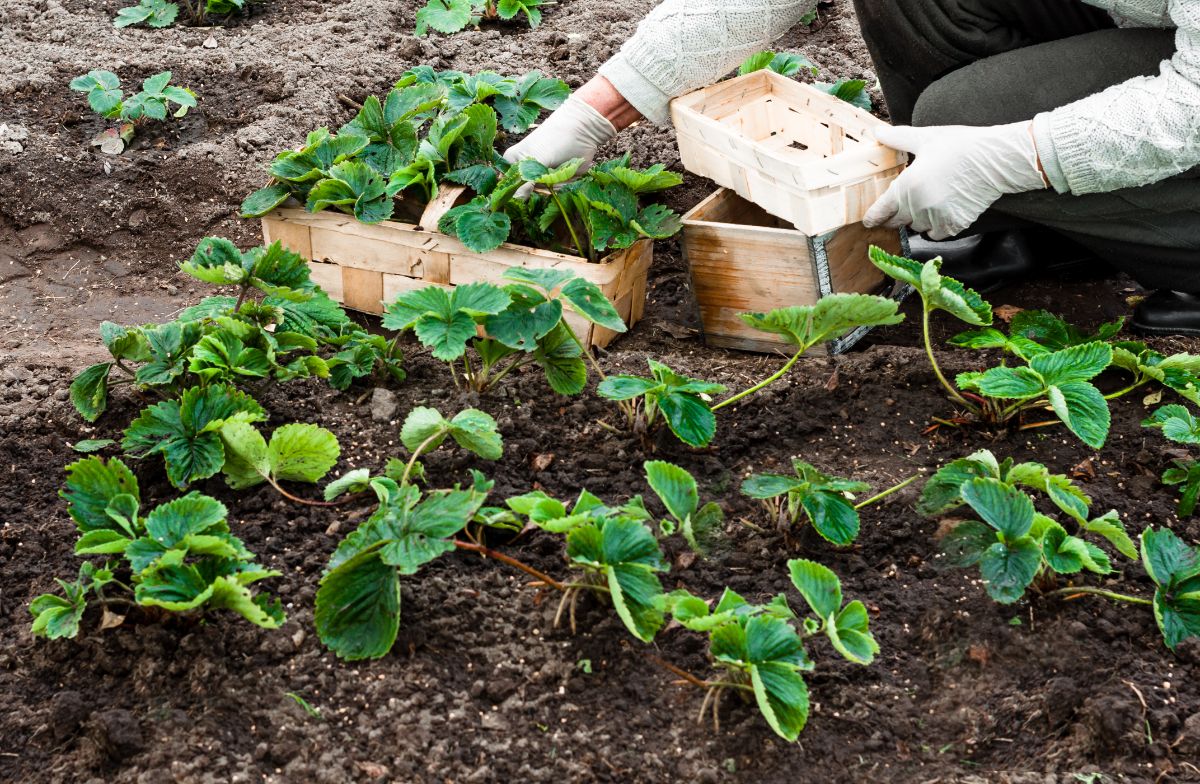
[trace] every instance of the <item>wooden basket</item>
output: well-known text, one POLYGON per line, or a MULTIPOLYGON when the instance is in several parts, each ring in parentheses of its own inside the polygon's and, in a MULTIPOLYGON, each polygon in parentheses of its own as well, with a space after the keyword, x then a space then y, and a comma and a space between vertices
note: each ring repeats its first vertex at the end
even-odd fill
MULTIPOLYGON (((814 304, 819 298, 835 292, 882 294, 901 298, 908 289, 896 286, 868 260, 868 247, 873 244, 903 256, 908 250, 907 235, 894 229, 865 229, 860 222, 819 236, 809 236, 722 187, 683 216, 683 250, 691 271, 692 287, 699 304, 704 337, 707 345, 761 352, 785 351, 788 345, 746 325, 738 315, 749 312, 765 312, 782 307, 814 304)), ((869 331, 863 328, 812 352, 816 354, 842 353, 869 331)))
MULTIPOLYGON (((310 260, 312 279, 335 300, 349 308, 377 315, 401 292, 437 284, 451 289, 460 284, 481 281, 504 284, 503 272, 512 267, 549 267, 569 270, 598 285, 630 328, 643 316, 648 271, 652 258, 652 242, 642 239, 626 250, 613 252, 595 264, 576 257, 507 243, 487 254, 474 253, 455 238, 422 227, 436 227, 439 217, 452 207, 460 189, 442 187, 442 194, 427 206, 418 224, 389 221, 371 225, 358 222, 354 217, 334 211, 310 213, 300 208, 280 208, 261 218, 265 243, 281 241, 284 246, 310 260)), ((618 333, 592 324, 568 309, 564 318, 586 345, 605 347, 618 333)))
POLYGON ((822 91, 765 69, 681 96, 670 104, 684 168, 726 187, 813 237, 860 221, 868 209, 906 165, 907 155, 875 143, 869 131, 886 123, 866 112, 822 91))

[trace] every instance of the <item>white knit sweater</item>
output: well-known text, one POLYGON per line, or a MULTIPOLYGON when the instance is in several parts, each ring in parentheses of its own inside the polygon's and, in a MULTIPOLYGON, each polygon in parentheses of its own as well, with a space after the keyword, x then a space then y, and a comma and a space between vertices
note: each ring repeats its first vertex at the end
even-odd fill
MULTIPOLYGON (((1121 18, 1127 26, 1177 30, 1177 51, 1172 59, 1163 62, 1158 76, 1136 78, 1035 118, 1034 131, 1042 161, 1052 185, 1058 192, 1078 194, 1104 192, 1150 184, 1200 165, 1200 0, 1084 0, 1121 18)), ((715 82, 755 52, 765 49, 815 7, 815 0, 664 0, 640 24, 636 34, 599 70, 631 104, 652 121, 664 125, 669 119, 667 104, 675 96, 715 82)))

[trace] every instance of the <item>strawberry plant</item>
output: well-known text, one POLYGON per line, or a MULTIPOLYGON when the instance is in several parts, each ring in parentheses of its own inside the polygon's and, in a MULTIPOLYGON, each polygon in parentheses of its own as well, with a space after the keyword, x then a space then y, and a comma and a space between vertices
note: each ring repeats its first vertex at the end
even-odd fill
MULTIPOLYGON (((975 292, 953 279, 940 274, 941 259, 923 263, 893 255, 873 246, 870 251, 871 261, 888 276, 914 287, 922 301, 922 325, 926 353, 936 377, 953 401, 982 422, 1000 425, 1020 421, 1024 412, 1050 409, 1057 416, 1057 420, 1020 424, 1022 430, 1061 422, 1087 445, 1099 449, 1107 439, 1111 418, 1106 397, 1090 382, 1113 363, 1114 348, 1102 340, 1072 345, 1053 351, 1028 351, 1028 343, 1008 341, 1005 345, 1018 351, 1016 355, 1025 365, 1012 367, 1005 365, 984 371, 959 374, 953 386, 944 376, 933 352, 929 327, 931 314, 941 309, 974 326, 985 327, 992 323, 992 307, 975 292)), ((982 342, 995 336, 990 333, 972 333, 983 338, 960 337, 960 343, 982 342)), ((947 424, 960 424, 962 420, 953 421, 937 420, 947 424)))
POLYGON ((543 6, 555 4, 549 0, 428 0, 427 4, 417 11, 415 34, 419 37, 426 35, 429 29, 446 34, 458 32, 469 26, 478 26, 482 20, 500 19, 506 21, 511 20, 520 14, 524 15, 531 28, 536 28, 541 22, 543 6))
POLYGON ((1019 311, 1012 318, 1007 334, 993 327, 964 332, 951 339, 951 345, 975 349, 999 349, 1027 362, 1038 356, 1098 342, 1110 344, 1113 348, 1111 368, 1123 370, 1134 377, 1129 385, 1104 397, 1108 400, 1116 399, 1151 383, 1157 383, 1176 392, 1187 400, 1200 403, 1200 357, 1183 353, 1166 356, 1139 342, 1113 340, 1124 324, 1123 319, 1103 324, 1093 333, 1088 333, 1045 311, 1019 311))
MULTIPOLYGON (((1200 444, 1200 421, 1184 406, 1176 404, 1159 407, 1149 418, 1142 422, 1142 426, 1160 430, 1167 439, 1176 443, 1187 445, 1200 444)), ((1165 470, 1162 476, 1162 482, 1169 486, 1180 486, 1181 495, 1177 509, 1179 517, 1188 517, 1194 514, 1198 498, 1200 498, 1200 461, 1189 459, 1173 459, 1171 467, 1165 470)))
POLYGON ((811 610, 811 615, 799 620, 782 593, 764 605, 753 605, 728 588, 714 607, 683 589, 664 596, 662 605, 684 628, 709 635, 709 656, 722 675, 714 680, 703 680, 669 665, 669 669, 706 692, 699 714, 701 719, 710 708, 716 724, 721 695, 728 690, 753 700, 774 733, 793 743, 807 724, 810 710, 809 693, 803 674, 816 668, 806 649, 804 641, 823 634, 839 654, 854 664, 869 665, 880 649, 869 630, 869 615, 861 600, 843 603, 841 582, 831 570, 813 561, 797 559, 787 562, 792 582, 811 610))
POLYGON ((180 266, 183 272, 210 284, 236 287, 236 295, 211 296, 182 311, 176 321, 161 324, 127 327, 104 321, 99 331, 112 359, 89 366, 75 378, 70 389, 71 399, 83 418, 93 422, 106 410, 110 387, 128 386, 165 397, 177 395, 190 386, 217 383, 238 385, 269 380, 284 381, 311 376, 327 378, 333 387, 345 390, 354 380, 382 370, 392 379, 403 380, 402 354, 394 342, 369 333, 351 322, 343 310, 311 281, 306 260, 277 243, 243 252, 227 240, 211 237, 201 241, 192 257, 180 266), (339 350, 327 359, 318 356, 318 349, 328 346, 339 350), (110 377, 114 369, 122 375, 114 381, 110 377))
MULTIPOLYGON (((180 10, 179 3, 162 0, 141 0, 137 5, 120 9, 113 21, 114 27, 121 28, 143 23, 152 28, 161 28, 170 26, 176 21, 180 10)), ((246 11, 250 5, 262 0, 193 0, 183 0, 183 6, 189 23, 196 26, 211 24, 214 17, 227 17, 235 13, 246 11)))
POLYGON ((662 502, 669 516, 660 522, 660 529, 665 536, 672 536, 677 530, 693 550, 702 554, 707 553, 719 534, 724 520, 724 512, 717 503, 711 501, 701 506, 697 483, 694 477, 683 468, 665 461, 645 461, 644 468, 648 484, 662 502))
POLYGON ((1101 537, 1123 555, 1136 560, 1138 552, 1115 511, 1090 519, 1090 498, 1067 476, 1050 473, 1044 466, 1036 463, 1015 464, 1011 459, 999 462, 992 453, 984 450, 944 466, 928 481, 917 508, 923 515, 941 516, 966 506, 980 518, 957 522, 941 540, 942 552, 952 565, 963 567, 979 565, 989 597, 1004 604, 1016 602, 1036 580, 1042 588, 1052 586, 1056 575, 1071 575, 1086 571, 1104 575, 1113 572, 1108 554, 1083 534, 1101 537), (1038 512, 1029 490, 1043 495, 1072 520, 1073 533, 1049 515, 1038 512))
POLYGON ((278 628, 285 620, 279 601, 252 591, 252 584, 281 573, 260 567, 242 542, 230 533, 225 506, 212 498, 194 492, 156 507, 143 516, 137 479, 121 460, 89 457, 67 466, 67 484, 61 495, 67 500, 69 513, 80 533, 74 552, 82 556, 119 556, 124 560, 96 568, 85 564, 74 583, 59 582, 64 594, 38 596, 29 607, 35 618, 32 632, 52 638, 75 637, 90 596, 104 606, 115 603, 179 613, 228 609, 261 627, 278 628), (108 597, 104 591, 109 585, 124 589, 132 598, 108 597))
POLYGON ((858 328, 900 323, 904 317, 898 313, 898 302, 884 297, 860 294, 834 294, 823 298, 814 305, 782 308, 766 313, 742 314, 741 319, 755 329, 775 335, 793 347, 794 353, 780 369, 764 380, 715 404, 710 399, 726 391, 724 386, 681 376, 662 363, 650 359, 651 376, 647 378, 628 375, 618 375, 604 379, 597 388, 598 395, 620 403, 629 428, 635 432, 648 432, 662 420, 683 443, 698 447, 709 445, 716 433, 716 411, 759 392, 780 379, 813 347, 838 339, 858 328))
POLYGON ((170 116, 180 118, 197 105, 196 94, 189 89, 170 84, 172 73, 167 71, 146 78, 142 84, 142 90, 126 97, 116 74, 105 70, 94 70, 75 78, 68 84, 71 90, 86 93, 90 108, 105 119, 119 121, 120 126, 105 130, 91 142, 107 154, 120 154, 133 139, 137 127, 148 120, 165 121, 172 105, 178 107, 170 116))
POLYGON ((512 373, 532 363, 540 366, 550 386, 557 394, 574 395, 583 390, 587 375, 582 343, 562 318, 567 307, 587 320, 619 333, 627 330, 616 310, 594 283, 562 270, 511 268, 503 276, 512 282, 502 287, 482 282, 459 285, 452 292, 436 285, 402 294, 386 307, 382 322, 385 328, 401 331, 412 330, 420 342, 431 350, 432 356, 449 364, 455 385, 485 393, 512 373), (461 381, 454 367, 461 364, 461 381))
POLYGON ((1172 651, 1186 639, 1200 637, 1200 550, 1185 543, 1171 529, 1147 527, 1140 536, 1140 551, 1143 567, 1155 586, 1154 596, 1149 599, 1089 586, 1072 586, 1060 589, 1054 593, 1071 598, 1087 595, 1096 595, 1118 602, 1152 607, 1156 622, 1166 644, 1172 651))
POLYGON ((566 608, 570 608, 571 629, 575 629, 575 608, 580 594, 587 593, 607 597, 630 633, 644 642, 650 642, 665 622, 660 600, 663 592, 658 573, 667 571, 668 566, 655 535, 646 524, 650 517, 639 497, 618 508, 606 506, 599 498, 584 490, 571 508, 539 491, 507 500, 508 507, 531 524, 553 534, 565 535, 568 564, 581 576, 577 581, 563 583, 547 578, 541 582, 560 591, 562 595, 554 625, 559 623, 566 608))
POLYGON ((439 230, 456 237, 475 252, 487 253, 511 239, 540 248, 570 252, 594 262, 608 250, 628 248, 641 239, 666 239, 677 233, 681 226, 679 215, 659 203, 641 207, 639 197, 679 185, 682 179, 659 164, 644 170, 630 168, 628 155, 596 165, 574 180, 584 160, 575 158, 551 170, 535 160, 523 160, 503 173, 492 188, 475 188, 481 194, 470 202, 448 211, 439 222, 439 230), (537 187, 526 199, 516 197, 524 185, 537 187), (559 229, 571 239, 567 248, 558 240, 559 229))
POLYGON ((793 475, 761 474, 753 475, 743 482, 740 490, 744 495, 763 501, 777 526, 785 529, 802 525, 802 518, 807 520, 818 534, 835 545, 844 546, 851 544, 857 539, 860 529, 859 510, 880 501, 916 481, 916 475, 858 504, 853 504, 853 494, 869 491, 870 487, 867 483, 827 476, 808 463, 798 460, 793 460, 793 475))
POLYGON ((438 72, 425 65, 408 71, 382 100, 374 96, 367 97, 355 118, 334 133, 323 127, 309 134, 302 149, 280 152, 269 167, 273 182, 250 195, 242 204, 242 217, 261 217, 293 197, 313 213, 329 207, 353 215, 362 222, 375 223, 392 217, 398 196, 411 191, 424 202, 435 197, 442 182, 470 185, 476 192, 490 192, 508 166, 495 148, 500 128, 517 134, 528 129, 542 112, 558 108, 570 93, 566 84, 535 71, 520 77, 504 77, 491 71, 470 75, 454 71, 438 72))
POLYGON ((122 447, 127 454, 139 458, 162 454, 169 482, 181 489, 192 482, 215 475, 225 465, 226 455, 220 432, 227 423, 236 422, 247 424, 266 420, 267 414, 252 397, 225 384, 201 386, 185 389, 179 399, 168 399, 147 407, 125 430, 122 447))

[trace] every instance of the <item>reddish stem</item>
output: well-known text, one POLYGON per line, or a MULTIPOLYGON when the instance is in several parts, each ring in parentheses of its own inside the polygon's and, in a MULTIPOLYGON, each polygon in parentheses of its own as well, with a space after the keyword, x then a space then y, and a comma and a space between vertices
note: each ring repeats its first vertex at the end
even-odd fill
POLYGON ((540 571, 516 559, 494 550, 484 545, 458 540, 453 540, 453 544, 460 549, 478 553, 486 557, 491 558, 523 571, 549 586, 561 592, 568 588, 560 582, 540 571))

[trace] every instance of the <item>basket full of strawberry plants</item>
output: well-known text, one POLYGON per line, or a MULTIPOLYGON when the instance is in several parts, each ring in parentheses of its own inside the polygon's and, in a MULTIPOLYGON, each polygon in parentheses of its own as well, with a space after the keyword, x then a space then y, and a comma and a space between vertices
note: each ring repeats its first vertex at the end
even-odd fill
MULTIPOLYGON (((311 260, 313 279, 336 300, 353 309, 376 314, 403 293, 437 284, 450 290, 463 283, 500 282, 512 268, 550 268, 570 272, 598 286, 628 327, 641 317, 653 240, 673 236, 681 226, 677 214, 653 200, 653 194, 679 184, 682 178, 659 165, 636 170, 627 155, 585 169, 583 160, 571 160, 552 170, 532 160, 510 165, 496 150, 504 135, 526 132, 544 112, 556 108, 569 95, 565 83, 534 72, 515 79, 488 72, 471 75, 421 66, 406 73, 383 98, 368 97, 355 117, 335 132, 325 128, 311 132, 300 149, 281 152, 270 165, 271 182, 244 200, 242 216, 262 218, 264 236, 311 260)), ((586 345, 605 345, 618 333, 582 319, 572 325, 586 345)))

